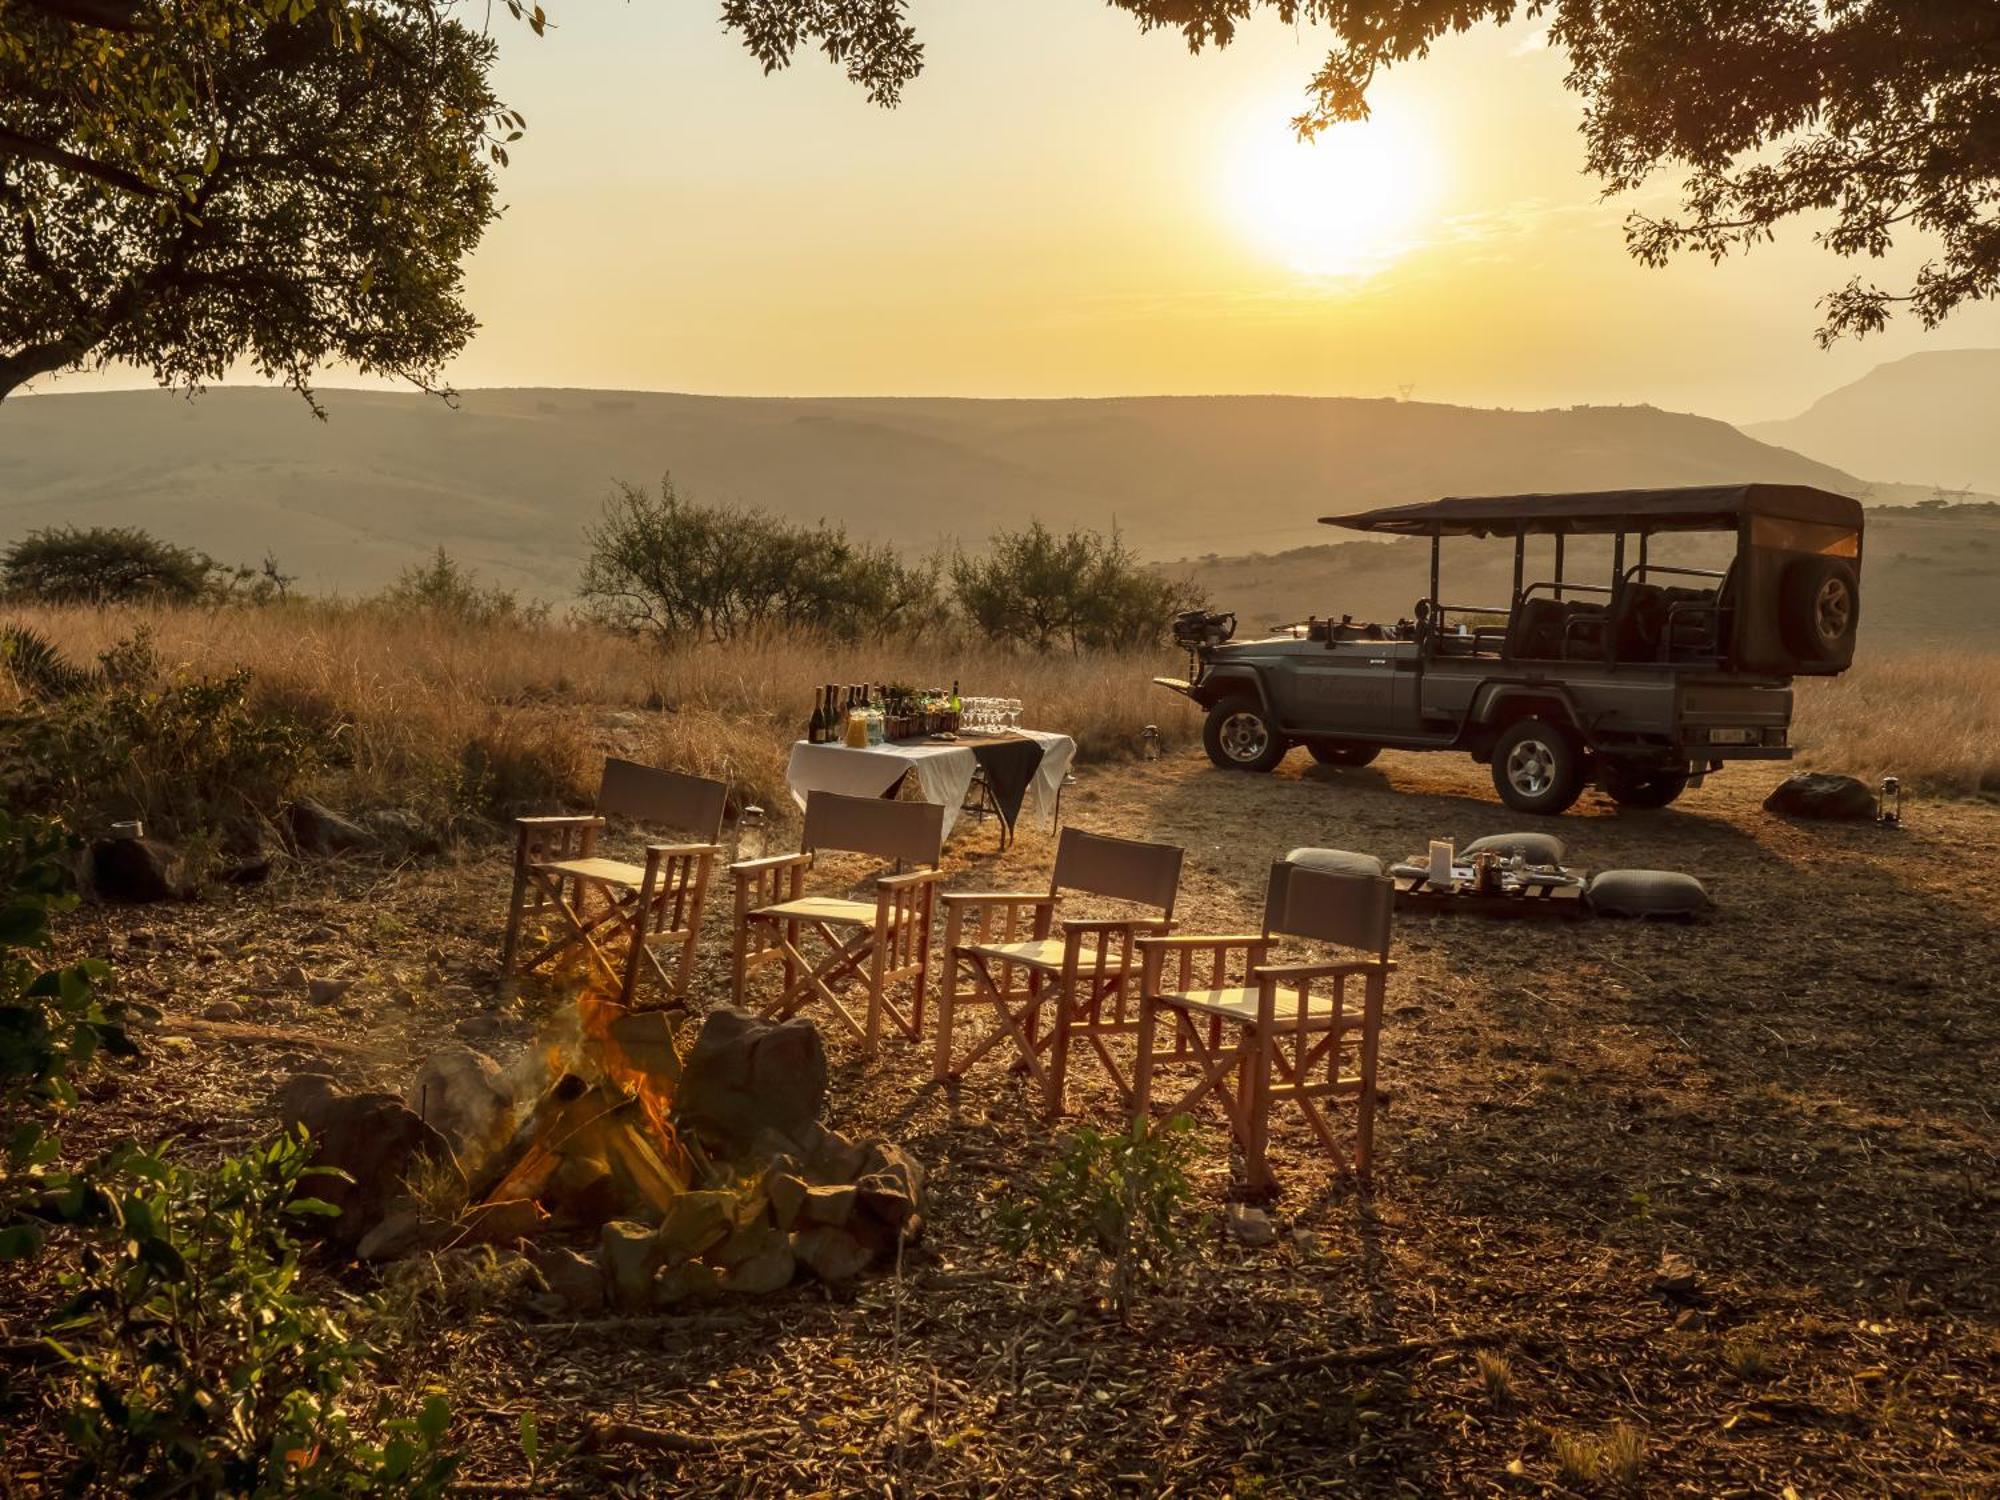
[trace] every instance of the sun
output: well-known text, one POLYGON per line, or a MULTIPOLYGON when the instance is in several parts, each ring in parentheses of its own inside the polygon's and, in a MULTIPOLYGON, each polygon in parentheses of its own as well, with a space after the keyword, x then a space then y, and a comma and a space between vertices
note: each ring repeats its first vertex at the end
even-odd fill
POLYGON ((1263 117, 1243 133, 1228 165, 1231 208, 1249 238, 1301 276, 1362 279, 1387 268, 1421 244, 1423 227, 1435 200, 1436 164, 1429 140, 1412 122, 1378 117, 1333 127, 1311 142, 1297 140, 1288 125, 1263 117))

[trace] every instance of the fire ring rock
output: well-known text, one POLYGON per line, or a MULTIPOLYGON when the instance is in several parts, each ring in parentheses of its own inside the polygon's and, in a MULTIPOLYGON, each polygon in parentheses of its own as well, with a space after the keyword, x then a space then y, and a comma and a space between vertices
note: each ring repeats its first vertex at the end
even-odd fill
POLYGON ((342 1172, 346 1177, 315 1174, 301 1184, 304 1193, 335 1206, 338 1216, 326 1222, 329 1239, 350 1251, 382 1221, 393 1204, 404 1195, 407 1175, 424 1159, 450 1160, 445 1138, 392 1095, 384 1093, 341 1094, 325 1088, 307 1086, 294 1079, 280 1096, 287 1130, 304 1126, 314 1146, 312 1165, 342 1172))
POLYGON ((750 1153, 760 1137, 772 1132, 796 1142, 811 1137, 826 1097, 827 1067, 824 1045, 816 1027, 803 1017, 775 1024, 732 1006, 709 1013, 687 1056, 675 1103, 677 1116, 701 1138, 727 1156, 738 1159, 750 1153))

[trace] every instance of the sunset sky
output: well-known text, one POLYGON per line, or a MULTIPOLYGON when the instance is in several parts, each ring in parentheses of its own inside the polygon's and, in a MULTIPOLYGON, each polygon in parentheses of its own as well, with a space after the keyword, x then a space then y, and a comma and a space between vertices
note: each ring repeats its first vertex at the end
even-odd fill
MULTIPOLYGON (((471 265, 468 296, 484 330, 450 372, 457 385, 577 385, 742 394, 1076 395, 1219 392, 1391 395, 1488 405, 1647 402, 1742 420, 1784 416, 1877 363, 1920 349, 2000 345, 2000 309, 1971 309, 1928 337, 1912 323, 1825 354, 1813 343, 1817 296, 1852 274, 1795 225, 1747 260, 1647 270, 1625 256, 1619 224, 1638 199, 1603 203, 1582 171, 1577 104, 1561 85, 1564 64, 1528 25, 1466 34, 1377 83, 1374 120, 1299 146, 1287 127, 1325 39, 1262 19, 1226 51, 1190 58, 1177 34, 1140 35, 1129 18, 1084 0, 919 0, 912 8, 929 61, 899 110, 881 111, 816 55, 771 79, 717 23, 711 0, 558 0, 546 39, 502 19, 501 95, 530 120, 501 184, 509 209, 471 265)), ((129 372, 42 388, 135 383, 129 372)))

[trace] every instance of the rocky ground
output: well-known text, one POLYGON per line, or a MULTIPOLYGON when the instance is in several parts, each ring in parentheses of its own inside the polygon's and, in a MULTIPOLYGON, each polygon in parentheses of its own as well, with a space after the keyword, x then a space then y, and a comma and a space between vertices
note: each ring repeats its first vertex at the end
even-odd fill
MULTIPOLYGON (((549 1494, 1303 1494, 1339 1484, 1374 1494, 1589 1492, 1708 1495, 1990 1494, 2000 1487, 2000 1172, 1992 976, 2000 970, 2000 807, 1916 802, 1903 829, 1784 822, 1759 810, 1778 768, 1732 771, 1664 813, 1623 814, 1594 796, 1558 823, 1573 865, 1671 867, 1702 878, 1718 906, 1699 926, 1401 917, 1383 1046, 1387 1112, 1372 1194, 1330 1169, 1299 1122, 1279 1118, 1274 1242, 1250 1247, 1221 1228, 1233 1170, 1220 1121, 1200 1122, 1199 1207, 1214 1219, 1192 1266, 1118 1322, 1084 1282, 1055 1279, 1001 1251, 994 1226, 1071 1128, 1042 1123, 1025 1086, 996 1056, 951 1094, 928 1086, 928 1048, 892 1041, 866 1062, 832 1029, 831 1126, 900 1141, 930 1169, 930 1232, 899 1268, 844 1291, 815 1284, 640 1318, 546 1319, 474 1294, 432 1303, 404 1380, 449 1390, 477 1486, 549 1494), (525 1410, 543 1434, 532 1473, 515 1438, 525 1410)), ((95 1082, 65 1136, 76 1149, 126 1133, 176 1135, 195 1154, 242 1148, 273 1127, 277 1089, 303 1069, 397 1092, 429 1051, 456 1038, 505 1059, 566 996, 545 986, 503 1002, 495 964, 508 876, 497 844, 441 863, 311 863, 195 903, 84 911, 68 921, 68 945, 112 956, 124 985, 166 1012, 143 1066, 95 1082)), ((1390 855, 1520 826, 1467 761, 1389 754, 1368 770, 1325 772, 1298 754, 1273 778, 1213 772, 1198 755, 1086 773, 1064 808, 1077 825, 1185 845, 1184 929, 1254 927, 1269 860, 1298 844, 1390 855)), ((983 889, 1045 885, 1052 846, 1030 835, 999 856, 990 831, 964 828, 951 849, 951 884, 983 889)), ((1071 1075, 1075 1118, 1115 1126, 1115 1095, 1081 1058, 1071 1075)), ((725 924, 715 910, 704 954, 703 1003, 726 997, 725 924)), ((30 1493, 22 1445, 9 1443, 0 1488, 30 1493)), ((0 1304, 19 1312, 34 1288, 0 1286, 0 1304)))

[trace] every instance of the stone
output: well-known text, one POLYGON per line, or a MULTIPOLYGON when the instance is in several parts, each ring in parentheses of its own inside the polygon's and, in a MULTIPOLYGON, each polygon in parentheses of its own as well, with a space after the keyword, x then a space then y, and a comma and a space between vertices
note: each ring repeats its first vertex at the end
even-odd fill
POLYGON ((413 1209, 399 1209, 388 1214, 356 1244, 355 1253, 357 1260, 373 1263, 403 1259, 423 1246, 428 1237, 422 1215, 413 1209))
POLYGON ((336 1092, 334 1080, 324 1072, 305 1069, 288 1079, 278 1090, 277 1100, 281 1118, 288 1132, 297 1127, 304 1117, 306 1109, 315 1102, 336 1092))
POLYGON ((818 1132, 818 1137, 807 1157, 808 1167, 813 1177, 822 1182, 853 1182, 864 1174, 865 1150, 838 1130, 825 1129, 818 1132))
MULTIPOLYGON (((861 1195, 855 1186, 833 1185, 816 1185, 807 1189, 800 1216, 805 1223, 836 1226, 845 1225, 853 1215, 861 1195)), ((900 1223, 904 1214, 898 1214, 895 1222, 900 1223)), ((903 1198, 906 1213, 909 1201, 903 1198)))
POLYGON ((602 1311, 607 1299, 606 1277, 595 1261, 566 1246, 536 1248, 530 1256, 554 1296, 560 1299, 563 1311, 574 1316, 586 1316, 602 1311))
POLYGON ((883 1176, 890 1178, 914 1204, 921 1201, 924 1193, 925 1173, 920 1163, 901 1148, 893 1143, 878 1141, 868 1144, 863 1150, 859 1170, 852 1174, 856 1180, 864 1180, 870 1177, 883 1176))
POLYGON ((1802 772, 1787 778, 1763 802, 1764 809, 1787 817, 1841 821, 1873 821, 1876 815, 1876 795, 1866 784, 1851 776, 1802 772))
POLYGON ((601 1261, 610 1299, 619 1308, 629 1311, 642 1310, 652 1305, 654 1298, 653 1282, 658 1265, 658 1249, 652 1227, 634 1220, 610 1220, 600 1230, 601 1261))
POLYGON ((677 1115, 702 1139, 727 1158, 741 1159, 764 1132, 773 1131, 795 1140, 815 1125, 826 1095, 827 1067, 824 1044, 815 1025, 804 1018, 772 1023, 738 1008, 725 1006, 709 1013, 687 1055, 675 1101, 677 1115))
POLYGON ((407 808, 389 807, 370 810, 362 815, 361 822, 367 833, 382 847, 407 854, 428 855, 437 853, 443 846, 437 833, 417 812, 407 808))
POLYGON ((795 1259, 821 1280, 830 1284, 838 1284, 851 1280, 867 1268, 874 1256, 874 1251, 844 1228, 822 1225, 795 1231, 791 1237, 791 1246, 795 1259))
POLYGON ((186 875, 185 862, 179 850, 163 841, 144 838, 99 839, 90 846, 89 871, 91 888, 103 900, 119 904, 143 904, 187 898, 194 893, 186 875))
POLYGON ((301 965, 291 965, 277 975, 276 982, 285 989, 303 991, 307 989, 311 981, 311 977, 301 965))
MULTIPOLYGON (((870 1217, 892 1229, 898 1228, 917 1211, 915 1202, 900 1178, 884 1173, 875 1173, 863 1178, 853 1191, 855 1203, 870 1217)), ((844 1222, 844 1220, 827 1220, 826 1222, 844 1222)))
POLYGON ((327 977, 311 977, 306 984, 307 996, 310 1003, 320 1006, 329 1006, 337 1004, 345 998, 354 985, 354 979, 327 977))
POLYGON ((303 1127, 312 1139, 314 1166, 334 1169, 346 1176, 313 1175, 302 1184, 302 1193, 331 1203, 340 1212, 331 1221, 317 1221, 335 1244, 351 1249, 384 1219, 392 1200, 402 1195, 407 1177, 424 1159, 449 1160, 449 1148, 443 1137, 393 1096, 385 1093, 342 1094, 327 1083, 313 1084, 302 1081, 322 1075, 304 1075, 289 1082, 281 1094, 287 1128, 303 1127))
POLYGON ((765 1191, 774 1221, 779 1228, 789 1230, 797 1220, 811 1189, 803 1179, 790 1172, 774 1170, 766 1180, 765 1191))
POLYGON ((427 1057, 404 1091, 404 1103, 445 1136, 462 1160, 482 1154, 489 1144, 503 1139, 512 1123, 512 1099, 503 1084, 499 1065, 488 1055, 460 1042, 442 1047, 427 1057))
POLYGON ((721 1273, 713 1266, 700 1261, 692 1261, 663 1269, 656 1275, 652 1289, 653 1305, 669 1306, 688 1300, 716 1295, 721 1289, 721 1273))
POLYGON ((1663 1253, 1651 1284, 1651 1290, 1660 1295, 1677 1298, 1687 1297, 1698 1290, 1699 1276, 1691 1260, 1671 1251, 1663 1253))
POLYGON ((723 1271, 769 1253, 774 1247, 783 1247, 789 1257, 789 1241, 786 1233, 765 1222, 760 1221, 737 1229, 702 1257, 723 1271))
POLYGON ((533 1235, 547 1223, 550 1216, 537 1201, 529 1198, 513 1198, 484 1203, 468 1209, 457 1221, 454 1237, 458 1243, 505 1245, 533 1235))
POLYGON ((299 797, 285 810, 285 822, 294 844, 300 853, 318 857, 329 857, 369 849, 375 840, 365 828, 309 797, 299 797))
POLYGON ((211 1002, 205 1006, 202 1012, 203 1018, 211 1021, 230 1022, 242 1020, 245 1014, 242 1005, 236 1001, 224 999, 211 1002))
POLYGON ((673 1197, 657 1231, 661 1261, 671 1264, 699 1257, 727 1237, 735 1226, 737 1200, 734 1194, 721 1191, 696 1191, 679 1194, 673 1197))
POLYGON ((796 1263, 787 1234, 767 1224, 739 1232, 725 1248, 737 1252, 736 1257, 723 1267, 720 1282, 721 1289, 727 1292, 751 1295, 767 1295, 788 1286, 795 1275, 796 1263))
POLYGON ((1267 1212, 1255 1206, 1239 1203, 1230 1203, 1226 1214, 1227 1228, 1232 1237, 1248 1247, 1257 1248, 1272 1244, 1276 1238, 1276 1229, 1267 1212))

